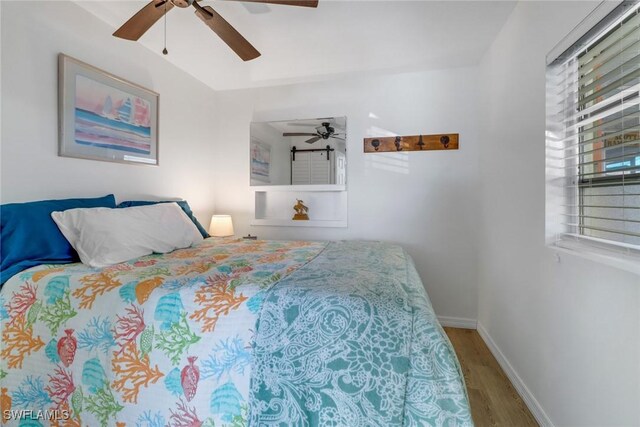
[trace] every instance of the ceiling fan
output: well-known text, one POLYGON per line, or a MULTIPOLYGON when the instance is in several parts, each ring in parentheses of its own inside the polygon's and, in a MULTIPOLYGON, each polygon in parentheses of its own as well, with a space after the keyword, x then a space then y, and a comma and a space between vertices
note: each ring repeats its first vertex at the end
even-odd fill
MULTIPOLYGON (((260 54, 240 33, 210 6, 201 6, 197 0, 153 0, 133 16, 112 35, 116 37, 136 41, 154 24, 175 6, 182 8, 192 6, 196 9, 195 14, 229 46, 242 60, 247 61, 257 58, 260 54)), ((255 3, 263 3, 307 7, 316 8, 319 0, 231 0, 255 3)))
POLYGON ((283 136, 311 136, 313 137, 305 141, 307 143, 312 144, 321 139, 327 140, 330 138, 336 139, 344 141, 345 139, 341 137, 342 133, 336 133, 334 127, 330 126, 330 122, 323 122, 320 126, 316 127, 316 133, 293 133, 287 132, 283 133, 283 136))

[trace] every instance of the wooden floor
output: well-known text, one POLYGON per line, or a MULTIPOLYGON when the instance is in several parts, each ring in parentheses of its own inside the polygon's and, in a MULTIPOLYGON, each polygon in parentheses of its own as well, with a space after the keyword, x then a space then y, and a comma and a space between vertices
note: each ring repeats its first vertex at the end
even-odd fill
POLYGON ((473 419, 476 427, 493 426, 517 427, 524 426, 539 426, 534 418, 510 382, 476 330, 451 328, 444 328, 454 347, 462 367, 470 401, 473 419))

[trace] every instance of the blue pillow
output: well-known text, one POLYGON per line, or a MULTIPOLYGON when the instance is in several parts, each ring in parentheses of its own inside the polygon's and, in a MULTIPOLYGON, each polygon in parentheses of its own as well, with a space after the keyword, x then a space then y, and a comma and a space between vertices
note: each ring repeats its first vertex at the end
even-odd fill
POLYGON ((75 208, 93 208, 100 207, 115 208, 115 201, 114 194, 99 198, 55 200, 50 200, 25 203, 16 203, 0 205, 0 284, 4 283, 12 276, 28 268, 42 264, 57 264, 70 263, 79 261, 78 255, 60 231, 50 215, 54 211, 62 211, 75 208))
POLYGON ((192 221, 199 231, 204 238, 210 237, 208 233, 200 223, 194 215, 190 207, 186 201, 124 201, 117 205, 117 208, 123 208, 141 206, 151 205, 161 203, 177 203, 182 209, 185 213, 192 221))

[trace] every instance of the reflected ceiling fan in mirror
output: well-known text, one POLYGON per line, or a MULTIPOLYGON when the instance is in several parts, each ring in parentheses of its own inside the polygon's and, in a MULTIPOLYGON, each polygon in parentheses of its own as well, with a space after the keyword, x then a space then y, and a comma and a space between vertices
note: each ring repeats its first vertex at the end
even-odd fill
POLYGON ((327 140, 330 138, 345 141, 344 134, 335 132, 335 128, 331 126, 331 122, 323 122, 322 125, 315 128, 316 132, 312 133, 287 132, 283 133, 283 136, 311 136, 313 137, 305 141, 307 143, 312 144, 321 139, 327 140))
MULTIPOLYGON (((146 31, 175 6, 182 8, 192 6, 196 9, 195 14, 213 31, 245 62, 259 57, 260 53, 230 24, 210 6, 201 6, 197 0, 153 0, 133 16, 112 35, 128 40, 137 41, 146 31)), ((240 1, 252 3, 262 3, 316 8, 319 0, 229 0, 233 1, 240 1)))

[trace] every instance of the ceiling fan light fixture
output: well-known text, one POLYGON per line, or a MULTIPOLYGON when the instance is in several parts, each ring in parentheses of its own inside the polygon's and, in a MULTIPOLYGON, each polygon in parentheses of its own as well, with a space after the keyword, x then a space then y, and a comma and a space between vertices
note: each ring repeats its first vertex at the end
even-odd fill
POLYGON ((335 133, 335 128, 331 127, 329 122, 323 122, 322 125, 315 128, 319 136, 326 140, 330 137, 335 133))
POLYGON ((194 2, 194 0, 170 0, 173 5, 177 7, 183 8, 187 8, 193 4, 194 2))

